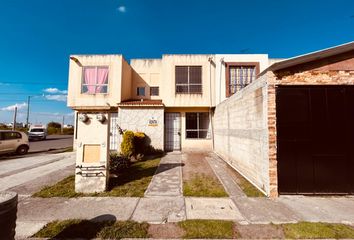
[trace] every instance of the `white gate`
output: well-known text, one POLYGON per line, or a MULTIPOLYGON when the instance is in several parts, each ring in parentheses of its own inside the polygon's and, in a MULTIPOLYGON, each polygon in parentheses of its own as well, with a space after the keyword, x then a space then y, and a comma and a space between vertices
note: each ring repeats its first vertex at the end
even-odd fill
POLYGON ((165 150, 168 151, 181 150, 181 120, 180 113, 165 113, 165 150))
POLYGON ((110 122, 110 150, 113 150, 118 151, 118 124, 117 126, 118 120, 118 113, 111 113, 110 122))

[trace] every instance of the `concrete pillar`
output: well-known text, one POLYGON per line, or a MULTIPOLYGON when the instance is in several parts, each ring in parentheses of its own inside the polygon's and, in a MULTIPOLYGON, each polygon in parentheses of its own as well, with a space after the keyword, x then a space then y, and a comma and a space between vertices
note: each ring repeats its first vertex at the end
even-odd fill
POLYGON ((105 191, 107 187, 109 178, 109 141, 110 117, 108 112, 95 112, 95 113, 79 112, 78 115, 76 150, 76 160, 75 183, 75 192, 92 193, 105 191))

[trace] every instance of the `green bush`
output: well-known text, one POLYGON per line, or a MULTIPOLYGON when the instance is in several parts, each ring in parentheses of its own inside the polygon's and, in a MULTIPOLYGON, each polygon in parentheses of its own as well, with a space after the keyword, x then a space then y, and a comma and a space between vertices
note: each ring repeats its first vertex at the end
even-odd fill
POLYGON ((146 142, 146 135, 142 132, 135 132, 134 135, 134 142, 136 154, 144 154, 146 150, 147 145, 146 142))
POLYGON ((121 149, 122 155, 129 158, 135 154, 134 137, 134 133, 131 131, 125 131, 123 135, 123 140, 121 144, 121 149))
POLYGON ((52 127, 48 127, 47 130, 48 135, 59 134, 61 133, 61 129, 59 128, 52 127))
POLYGON ((110 172, 119 172, 125 169, 129 168, 130 164, 130 162, 128 158, 123 156, 116 152, 114 152, 110 154, 110 163, 109 168, 110 172))
POLYGON ((74 133, 74 128, 64 128, 63 130, 63 134, 68 135, 73 135, 74 133))

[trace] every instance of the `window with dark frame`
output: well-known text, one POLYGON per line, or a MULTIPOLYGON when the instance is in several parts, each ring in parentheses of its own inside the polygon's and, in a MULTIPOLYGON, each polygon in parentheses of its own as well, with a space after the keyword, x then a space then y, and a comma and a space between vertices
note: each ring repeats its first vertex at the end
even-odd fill
POLYGON ((202 66, 177 66, 176 65, 175 70, 175 71, 176 93, 181 94, 202 94, 202 66))
POLYGON ((137 96, 145 96, 145 87, 137 87, 137 96))
POLYGON ((192 112, 194 113, 186 113, 186 138, 208 139, 210 138, 210 137, 209 124, 210 126, 209 113, 207 112, 200 112, 196 113, 192 112))
POLYGON ((159 87, 150 87, 150 96, 159 96, 159 87))
POLYGON ((255 80, 257 75, 259 72, 259 65, 258 61, 253 63, 226 63, 226 96, 228 97, 232 95, 248 85, 255 80))

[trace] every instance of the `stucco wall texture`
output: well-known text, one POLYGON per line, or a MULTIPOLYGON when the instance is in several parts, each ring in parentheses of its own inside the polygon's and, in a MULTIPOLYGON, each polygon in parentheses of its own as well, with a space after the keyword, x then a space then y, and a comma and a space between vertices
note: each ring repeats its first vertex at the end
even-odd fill
MULTIPOLYGON (((151 140, 151 144, 154 148, 163 149, 164 139, 164 108, 119 108, 118 115, 118 123, 120 127, 124 130, 130 130, 136 132, 144 132, 151 140), (152 119, 156 120, 158 124, 149 124, 149 120, 153 120, 152 119)), ((119 147, 123 136, 119 135, 118 145, 119 147)))
POLYGON ((260 189, 269 196, 269 167, 268 144, 267 107, 267 91, 266 76, 263 76, 251 84, 246 88, 238 92, 228 99, 216 106, 214 117, 214 151, 218 154, 229 164, 260 189))

